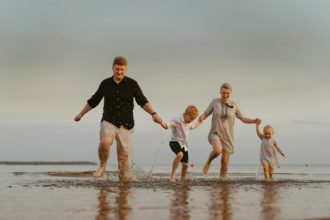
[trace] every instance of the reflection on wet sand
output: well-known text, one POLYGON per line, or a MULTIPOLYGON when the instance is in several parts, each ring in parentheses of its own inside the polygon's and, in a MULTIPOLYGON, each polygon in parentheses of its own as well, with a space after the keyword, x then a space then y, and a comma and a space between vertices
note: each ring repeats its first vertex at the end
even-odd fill
POLYGON ((191 187, 187 184, 183 184, 185 183, 178 185, 173 188, 173 193, 171 197, 170 212, 170 219, 183 220, 189 220, 190 218, 189 196, 189 191, 190 193, 191 187))
POLYGON ((96 215, 96 220, 115 219, 125 220, 129 218, 132 213, 132 208, 129 203, 129 198, 131 194, 130 190, 130 186, 126 185, 122 185, 124 186, 112 187, 102 187, 100 190, 98 197, 99 204, 98 207, 99 209, 97 217, 96 215))
POLYGON ((232 208, 233 197, 232 194, 232 189, 230 183, 224 183, 224 184, 217 186, 211 190, 211 203, 209 207, 209 211, 210 219, 217 219, 228 220, 232 219, 232 213, 233 215, 232 208))
POLYGON ((280 209, 278 201, 279 201, 280 197, 278 189, 278 185, 275 183, 269 182, 271 183, 265 183, 264 188, 263 194, 263 198, 261 200, 261 210, 260 215, 261 213, 261 219, 265 219, 270 220, 280 219, 281 210, 280 209))

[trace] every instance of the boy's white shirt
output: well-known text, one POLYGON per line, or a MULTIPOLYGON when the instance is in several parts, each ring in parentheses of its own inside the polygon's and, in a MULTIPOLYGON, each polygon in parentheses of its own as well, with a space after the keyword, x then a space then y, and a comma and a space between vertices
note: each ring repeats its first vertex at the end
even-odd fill
POLYGON ((195 128, 193 122, 189 123, 188 124, 184 123, 184 119, 183 114, 179 116, 172 119, 168 124, 172 131, 171 141, 177 141, 185 151, 188 151, 188 143, 189 131, 195 128))

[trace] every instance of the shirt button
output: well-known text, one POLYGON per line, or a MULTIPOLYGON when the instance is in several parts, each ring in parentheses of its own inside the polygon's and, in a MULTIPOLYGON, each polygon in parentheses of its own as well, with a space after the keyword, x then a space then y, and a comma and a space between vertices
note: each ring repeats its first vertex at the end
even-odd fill
POLYGON ((115 92, 119 93, 119 90, 118 90, 115 92))
POLYGON ((117 98, 117 101, 119 101, 119 98, 117 98))

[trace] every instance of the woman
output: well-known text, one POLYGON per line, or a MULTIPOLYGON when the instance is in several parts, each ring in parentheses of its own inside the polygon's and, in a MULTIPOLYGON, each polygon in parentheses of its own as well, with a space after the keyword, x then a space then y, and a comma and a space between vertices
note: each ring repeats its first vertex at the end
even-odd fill
POLYGON ((221 86, 220 93, 220 98, 216 98, 212 100, 205 112, 199 117, 199 122, 202 123, 209 115, 213 113, 211 127, 209 134, 208 139, 213 148, 206 163, 203 168, 203 173, 207 174, 212 161, 219 155, 222 153, 220 179, 222 180, 226 180, 230 156, 233 152, 234 144, 234 123, 236 117, 240 119, 243 123, 251 124, 261 120, 257 118, 255 119, 250 119, 244 116, 240 110, 236 102, 229 100, 232 92, 232 88, 230 84, 225 83, 221 86))

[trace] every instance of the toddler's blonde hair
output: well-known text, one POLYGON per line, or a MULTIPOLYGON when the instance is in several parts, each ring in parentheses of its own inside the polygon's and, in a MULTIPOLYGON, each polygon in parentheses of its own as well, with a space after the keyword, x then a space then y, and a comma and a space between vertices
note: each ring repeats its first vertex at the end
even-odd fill
POLYGON ((269 129, 270 129, 273 135, 275 132, 274 128, 270 125, 265 125, 267 126, 264 126, 263 130, 264 132, 269 129))
POLYGON ((197 118, 198 114, 198 110, 196 106, 192 105, 188 105, 188 106, 185 111, 186 116, 187 115, 192 119, 193 119, 197 118))

